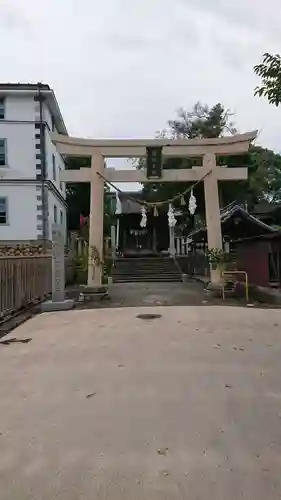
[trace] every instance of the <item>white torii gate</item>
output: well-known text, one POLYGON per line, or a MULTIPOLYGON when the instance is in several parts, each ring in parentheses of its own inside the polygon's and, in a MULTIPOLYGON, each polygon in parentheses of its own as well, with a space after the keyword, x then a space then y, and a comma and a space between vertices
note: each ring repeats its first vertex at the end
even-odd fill
MULTIPOLYGON (((204 177, 204 183, 206 218, 208 248, 222 248, 222 241, 218 186, 218 180, 234 181, 247 179, 247 168, 243 167, 230 168, 220 167, 216 165, 216 156, 225 156, 242 154, 248 151, 250 144, 256 137, 257 131, 221 138, 199 139, 183 139, 179 140, 167 139, 139 140, 99 140, 76 138, 52 133, 52 140, 61 156, 76 156, 91 157, 91 168, 82 168, 78 170, 66 170, 61 172, 60 180, 64 182, 89 182, 91 186, 89 241, 88 286, 101 287, 103 268, 93 259, 91 249, 95 249, 102 260, 103 254, 103 224, 104 182, 103 177, 110 182, 128 182, 132 183, 161 182, 196 182, 204 177), (114 158, 123 157, 127 158, 146 157, 146 147, 162 147, 162 155, 166 157, 203 157, 203 166, 190 169, 168 170, 164 169, 161 178, 154 179, 147 179, 146 172, 137 170, 118 170, 105 167, 105 158, 110 157, 114 158)), ((211 280, 214 284, 220 280, 219 270, 211 270, 211 280)))

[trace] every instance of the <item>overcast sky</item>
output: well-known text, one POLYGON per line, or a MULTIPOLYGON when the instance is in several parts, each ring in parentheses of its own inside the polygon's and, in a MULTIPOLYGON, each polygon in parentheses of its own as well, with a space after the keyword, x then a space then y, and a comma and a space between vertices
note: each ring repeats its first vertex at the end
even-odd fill
POLYGON ((130 138, 153 137, 156 131, 164 128, 168 119, 172 119, 180 105, 188 109, 198 100, 211 106, 219 101, 236 113, 235 120, 239 132, 260 128, 259 143, 281 152, 281 108, 276 108, 263 99, 254 98, 253 91, 259 81, 253 72, 253 65, 259 62, 264 51, 281 53, 281 0, 116 0, 49 0, 43 3, 36 0, 0 0, 0 42, 1 80, 9 82, 33 82, 42 81, 53 86, 69 132, 75 136, 130 138))

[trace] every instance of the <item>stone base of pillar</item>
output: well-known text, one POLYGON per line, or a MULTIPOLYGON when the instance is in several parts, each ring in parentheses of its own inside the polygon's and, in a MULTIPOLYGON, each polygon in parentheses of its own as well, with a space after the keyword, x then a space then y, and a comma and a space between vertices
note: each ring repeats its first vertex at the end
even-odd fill
POLYGON ((103 272, 102 268, 93 266, 92 262, 89 262, 88 273, 87 286, 95 288, 96 287, 100 287, 102 286, 102 282, 103 272))
POLYGON ((222 283, 218 282, 215 283, 209 282, 206 288, 205 287, 206 292, 209 297, 222 297, 222 283))
POLYGON ((78 303, 89 302, 93 302, 98 301, 109 298, 108 292, 108 288, 104 285, 98 286, 94 286, 80 285, 67 290, 67 296, 73 300, 78 303))
POLYGON ((107 287, 104 285, 80 285, 77 290, 81 293, 85 292, 94 294, 95 293, 104 293, 107 291, 107 287))
POLYGON ((74 308, 74 300, 72 299, 65 299, 67 300, 57 302, 50 300, 45 302, 41 304, 41 312, 48 312, 65 311, 70 310, 74 308))
POLYGON ((210 280, 212 284, 220 284, 221 282, 221 270, 218 268, 214 269, 213 270, 211 266, 210 271, 210 280))
POLYGON ((210 268, 210 281, 207 286, 206 289, 208 295, 214 297, 221 297, 222 293, 222 287, 223 287, 220 269, 219 268, 215 269, 213 269, 211 265, 210 268))

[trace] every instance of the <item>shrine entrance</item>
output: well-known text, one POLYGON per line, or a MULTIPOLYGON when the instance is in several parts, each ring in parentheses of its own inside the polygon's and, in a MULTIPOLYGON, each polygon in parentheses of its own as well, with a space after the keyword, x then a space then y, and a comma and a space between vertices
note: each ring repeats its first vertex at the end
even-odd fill
POLYGON ((139 228, 130 226, 123 234, 124 236, 124 240, 120 242, 119 248, 116 249, 123 255, 131 255, 132 257, 136 257, 143 254, 150 255, 153 253, 153 248, 151 240, 151 231, 147 228, 139 228))
MULTIPOLYGON (((61 156, 74 156, 91 157, 91 169, 67 170, 61 172, 60 180, 66 182, 90 182, 91 188, 88 274, 88 286, 101 286, 103 270, 102 262, 103 250, 103 223, 104 183, 125 183, 188 182, 193 183, 204 182, 207 233, 208 249, 222 249, 222 239, 218 187, 218 181, 234 181, 247 179, 247 167, 228 168, 217 166, 216 156, 227 156, 243 154, 248 151, 251 142, 256 138, 257 131, 249 133, 221 138, 175 140, 171 139, 135 140, 98 140, 75 138, 56 134, 52 134, 52 140, 61 156), (156 167, 162 157, 202 157, 202 166, 189 169, 170 170, 166 169, 158 171, 156 167), (147 158, 147 170, 119 170, 111 168, 106 168, 104 160, 108 158, 147 158)), ((211 269, 211 280, 214 284, 220 280, 220 270, 211 269)), ((170 253, 173 254, 174 238, 170 219, 170 253)), ((142 214, 142 222, 147 217, 144 203, 142 214)), ((157 203, 152 204, 157 211, 157 203)), ((169 216, 171 220, 173 216, 172 210, 169 216)), ((146 227, 146 223, 140 226, 146 227)))
POLYGON ((166 206, 159 210, 156 217, 152 209, 148 207, 145 207, 141 193, 137 192, 130 193, 126 192, 117 192, 115 193, 110 193, 106 195, 110 200, 111 212, 114 217, 113 225, 111 229, 112 252, 113 258, 122 256, 135 258, 140 257, 152 257, 161 256, 162 252, 168 253, 170 244, 169 239, 169 232, 166 206), (142 214, 142 210, 145 210, 145 226, 142 214))

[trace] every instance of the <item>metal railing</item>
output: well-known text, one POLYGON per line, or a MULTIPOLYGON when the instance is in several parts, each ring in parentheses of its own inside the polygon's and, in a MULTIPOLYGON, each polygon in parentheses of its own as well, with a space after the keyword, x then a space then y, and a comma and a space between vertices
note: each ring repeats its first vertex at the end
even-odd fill
POLYGON ((244 279, 245 287, 245 297, 247 305, 249 302, 249 289, 248 276, 247 272, 243 271, 226 271, 222 272, 223 283, 222 292, 222 297, 224 301, 225 299, 226 291, 235 292, 237 283, 239 283, 239 276, 244 276, 245 280, 244 279), (227 281, 229 278, 233 278, 234 282, 233 283, 233 288, 230 288, 230 290, 227 290, 227 281), (238 278, 235 280, 236 276, 238 278))
POLYGON ((52 260, 51 256, 37 255, 31 256, 6 256, 0 257, 0 319, 8 315, 35 301, 42 299, 51 292, 52 284, 52 260))

